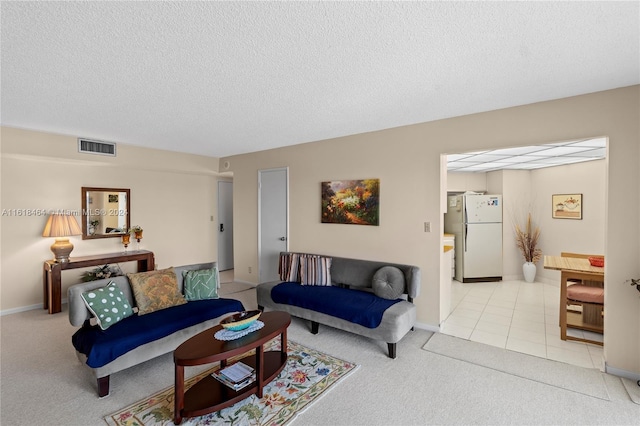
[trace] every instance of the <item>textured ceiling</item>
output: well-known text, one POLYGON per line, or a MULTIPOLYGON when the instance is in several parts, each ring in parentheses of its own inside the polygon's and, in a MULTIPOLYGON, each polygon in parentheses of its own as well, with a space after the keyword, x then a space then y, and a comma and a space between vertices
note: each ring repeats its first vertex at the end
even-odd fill
POLYGON ((0 2, 1 11, 1 125, 80 136, 95 139, 220 157, 582 94, 640 83, 640 2, 162 2, 0 2))

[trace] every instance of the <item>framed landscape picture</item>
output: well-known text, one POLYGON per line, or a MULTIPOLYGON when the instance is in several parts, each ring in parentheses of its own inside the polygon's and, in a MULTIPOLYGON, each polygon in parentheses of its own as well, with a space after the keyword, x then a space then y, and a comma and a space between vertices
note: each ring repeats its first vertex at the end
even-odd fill
POLYGON ((321 223, 327 223, 354 224, 379 226, 379 179, 365 179, 363 180, 353 180, 331 181, 322 182, 321 187, 321 223))
POLYGON ((552 217, 559 219, 582 219, 582 194, 552 194, 552 217))

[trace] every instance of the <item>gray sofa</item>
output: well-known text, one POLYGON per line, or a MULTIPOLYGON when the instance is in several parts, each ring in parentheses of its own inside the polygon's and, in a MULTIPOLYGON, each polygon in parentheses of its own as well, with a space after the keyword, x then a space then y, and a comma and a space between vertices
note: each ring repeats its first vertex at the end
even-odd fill
MULTIPOLYGON (((387 343, 389 357, 396 358, 396 345, 406 333, 413 329, 416 321, 416 307, 411 301, 420 294, 420 269, 416 266, 328 256, 331 260, 330 273, 332 287, 331 294, 324 298, 317 296, 325 290, 312 286, 300 286, 299 290, 294 284, 278 281, 264 283, 257 285, 257 298, 259 309, 278 310, 287 312, 294 316, 311 321, 311 333, 318 334, 319 323, 387 343), (332 313, 336 310, 352 311, 349 300, 352 292, 364 292, 373 295, 370 306, 386 302, 374 294, 372 286, 374 275, 384 266, 392 266, 399 269, 404 277, 404 287, 400 301, 385 309, 380 324, 374 327, 362 325, 350 319, 342 318, 332 313), (284 284, 296 292, 297 301, 281 303, 274 301, 271 292, 279 296, 284 284), (313 298, 313 307, 307 304, 308 300, 299 301, 307 294, 309 299, 313 298)), ((289 253, 285 252, 281 256, 289 253)))
MULTIPOLYGON (((190 301, 185 304, 164 309, 141 316, 135 314, 104 330, 90 323, 91 313, 87 308, 82 297, 83 292, 104 287, 112 281, 120 288, 129 301, 131 306, 136 307, 135 300, 128 278, 124 276, 108 278, 70 286, 68 290, 69 320, 73 326, 80 327, 71 338, 79 360, 90 368, 97 379, 98 395, 102 397, 109 394, 110 375, 172 351, 187 339, 204 330, 219 324, 221 319, 233 313, 244 310, 242 303, 236 300, 223 298, 208 300, 190 301), (144 340, 155 339, 130 349, 129 347, 138 344, 130 342, 133 333, 142 334, 144 340), (126 352, 120 355, 111 352, 117 350, 126 352), (124 344, 130 346, 122 349, 117 347, 124 344), (162 329, 169 324, 170 330, 162 329), (99 358, 96 362, 92 357, 99 358), (98 339, 99 345, 94 343, 98 339)), ((183 291, 183 271, 213 268, 216 262, 174 267, 179 291, 183 291)))

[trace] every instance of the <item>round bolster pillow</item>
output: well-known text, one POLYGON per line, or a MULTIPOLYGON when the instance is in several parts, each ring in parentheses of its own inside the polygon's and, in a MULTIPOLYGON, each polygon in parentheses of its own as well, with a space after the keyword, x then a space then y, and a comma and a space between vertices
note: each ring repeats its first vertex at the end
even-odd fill
POLYGON ((384 266, 376 271, 373 278, 372 287, 374 294, 379 297, 387 299, 394 300, 401 297, 404 292, 405 286, 405 280, 404 273, 399 268, 391 266, 384 266))

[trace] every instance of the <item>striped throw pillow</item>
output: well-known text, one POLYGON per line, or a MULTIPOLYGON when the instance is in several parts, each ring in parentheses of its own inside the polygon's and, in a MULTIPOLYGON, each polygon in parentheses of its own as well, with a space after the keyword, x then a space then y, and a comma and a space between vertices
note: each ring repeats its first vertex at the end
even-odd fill
POLYGON ((285 253, 280 255, 279 262, 279 271, 280 279, 285 282, 300 282, 299 264, 300 255, 295 253, 285 253))
POLYGON ((300 268, 301 284, 304 285, 327 286, 331 286, 331 278, 330 274, 331 258, 322 256, 311 255, 308 255, 300 257, 300 268))

